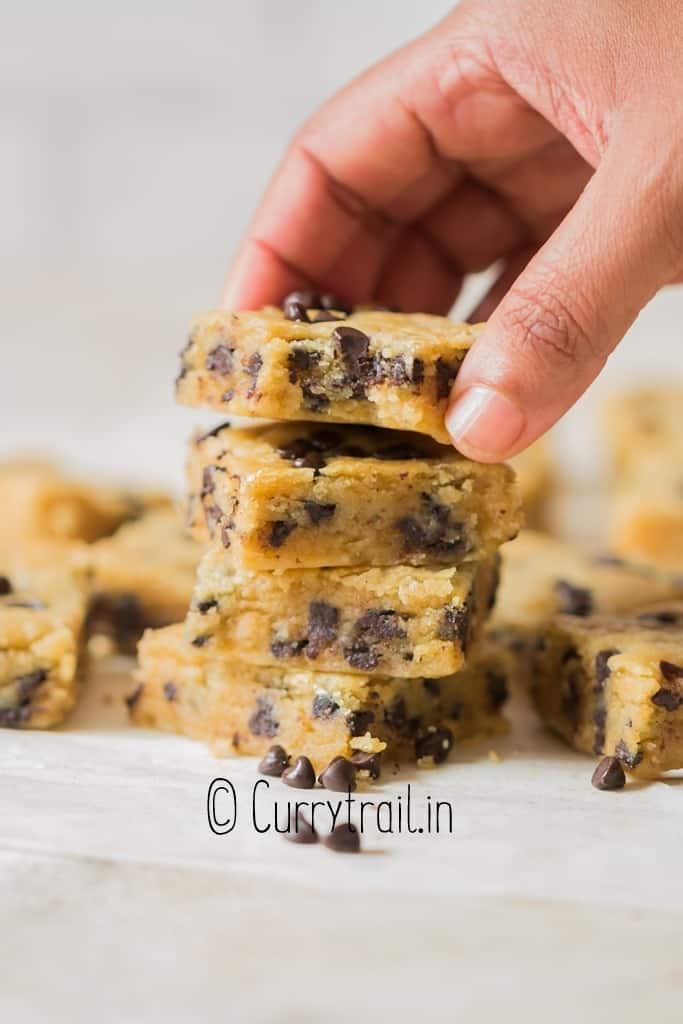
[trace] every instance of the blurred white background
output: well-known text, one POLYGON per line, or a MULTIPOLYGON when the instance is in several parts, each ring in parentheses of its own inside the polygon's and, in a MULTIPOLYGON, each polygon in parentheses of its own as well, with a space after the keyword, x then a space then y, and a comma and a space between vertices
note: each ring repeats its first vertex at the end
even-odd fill
MULTIPOLYGON (((451 6, 438 0, 347 0, 343 5, 329 0, 180 0, 103 3, 2 1, 0 106, 4 140, 0 170, 3 205, 0 279, 3 395, 1 406, 0 455, 17 450, 54 452, 81 470, 160 482, 180 482, 184 441, 193 424, 214 418, 174 407, 172 383, 191 313, 216 302, 228 262, 260 193, 291 132, 314 107, 360 69, 432 24, 451 6)), ((595 468, 594 412, 601 395, 627 380, 662 377, 681 368, 683 289, 670 289, 648 308, 600 380, 558 431, 559 446, 575 472, 595 468)))

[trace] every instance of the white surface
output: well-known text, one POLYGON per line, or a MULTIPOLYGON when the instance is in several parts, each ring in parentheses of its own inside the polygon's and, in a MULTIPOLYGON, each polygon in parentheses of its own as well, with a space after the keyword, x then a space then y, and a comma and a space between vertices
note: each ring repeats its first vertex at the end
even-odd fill
MULTIPOLYGON (((674 781, 608 795, 589 787, 591 765, 526 723, 502 744, 503 763, 468 759, 412 780, 421 792, 454 801, 456 830, 452 837, 369 839, 367 855, 348 859, 240 830, 225 838, 210 835, 204 816, 206 788, 213 775, 227 773, 246 794, 254 779, 253 762, 219 763, 191 742, 128 730, 119 701, 104 707, 102 692, 130 688, 128 679, 94 688, 67 731, 45 735, 2 732, 0 743, 0 1018, 4 1022, 298 1021, 387 1019, 489 1021, 676 1022, 681 1018, 682 834, 680 792, 674 781)), ((197 416, 172 406, 172 380, 189 317, 195 309, 215 302, 232 249, 290 131, 318 102, 362 66, 435 20, 448 3, 308 0, 222 2, 5 3, 0 60, 0 111, 5 145, 0 163, 0 341, 3 375, 0 451, 48 448, 85 470, 149 480, 180 480, 183 440, 197 416)), ((650 306, 597 385, 560 429, 561 452, 576 475, 595 465, 591 418, 599 395, 619 382, 679 370, 683 295, 671 290, 650 306)), ((399 776, 385 790, 401 793, 408 777, 399 776)))

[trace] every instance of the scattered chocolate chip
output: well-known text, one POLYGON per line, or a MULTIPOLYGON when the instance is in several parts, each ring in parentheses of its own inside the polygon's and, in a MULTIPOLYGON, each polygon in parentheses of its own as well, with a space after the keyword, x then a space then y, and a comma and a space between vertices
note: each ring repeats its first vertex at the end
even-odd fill
POLYGON ((129 710, 133 710, 139 701, 144 690, 144 686, 141 683, 133 692, 125 697, 124 700, 129 710))
POLYGON ((660 661, 659 666, 660 671, 663 677, 667 682, 671 683, 679 681, 683 679, 683 666, 680 666, 668 661, 660 661))
POLYGON ((220 376, 231 374, 234 367, 234 350, 225 345, 221 344, 211 351, 206 358, 206 370, 220 376))
POLYGON ((460 644, 465 652, 467 648, 471 622, 471 616, 469 607, 467 603, 463 605, 453 606, 447 606, 444 610, 437 633, 439 639, 460 644))
POLYGON ((579 617, 585 617, 591 614, 593 607, 593 598, 590 590, 585 588, 577 587, 564 580, 556 580, 553 589, 558 598, 558 611, 567 614, 579 617))
POLYGON ((670 712, 676 711, 683 703, 683 693, 664 688, 660 688, 651 698, 653 704, 670 712))
POLYGON ((360 852, 360 835, 358 829, 350 823, 339 823, 333 829, 323 840, 324 845, 335 852, 346 853, 356 853, 360 852))
POLYGON ((352 737, 356 737, 364 735, 369 729, 370 725, 374 722, 375 718, 374 712, 370 711, 357 711, 349 712, 346 717, 347 726, 352 737))
POLYGON ((280 777, 290 762, 290 757, 281 745, 277 744, 271 746, 258 764, 258 770, 261 774, 274 777, 280 777))
POLYGON ((638 751, 634 753, 630 751, 623 740, 619 740, 614 753, 621 763, 631 770, 635 769, 639 765, 643 758, 642 752, 638 751))
POLYGON ((657 611, 645 612, 637 616, 638 621, 643 625, 656 627, 661 626, 678 625, 680 621, 680 615, 674 611, 668 610, 661 610, 657 611))
POLYGON ((196 439, 195 444, 199 445, 203 442, 211 438, 216 438, 225 430, 230 429, 231 425, 230 421, 224 421, 214 428, 202 434, 196 439))
POLYGON ((339 792, 355 791, 356 787, 356 769, 352 762, 343 757, 334 757, 321 774, 318 780, 323 787, 327 789, 339 792))
POLYGON ((408 720, 406 706, 404 698, 400 696, 395 696, 385 708, 384 715, 385 723, 392 729, 399 732, 405 729, 408 720))
POLYGON ((258 376, 263 364, 262 356, 258 353, 254 353, 248 357, 245 366, 245 371, 250 380, 250 384, 246 396, 248 398, 253 396, 256 390, 258 376))
POLYGON ((333 517, 336 509, 336 503, 323 503, 307 499, 304 503, 304 509, 312 524, 317 526, 323 521, 333 517))
POLYGON ((271 547, 276 548, 281 547, 289 536, 296 528, 296 522, 289 522, 282 520, 272 522, 267 541, 271 547))
POLYGON ((433 727, 415 740, 415 754, 417 759, 431 757, 436 764, 441 763, 446 760, 453 746, 453 734, 448 728, 444 727, 437 728, 433 727))
POLYGON ((291 842, 299 844, 314 844, 318 842, 318 835, 310 823, 299 809, 296 816, 294 829, 282 834, 285 839, 291 842))
POLYGON ((312 601, 309 605, 308 634, 308 643, 306 651, 308 658, 315 659, 321 651, 330 646, 336 641, 338 633, 339 613, 338 608, 324 601, 312 601))
POLYGON ((361 751, 357 751, 351 755, 351 762, 355 767, 357 772, 367 772, 371 779, 376 780, 380 777, 381 771, 381 755, 378 753, 368 753, 361 751))
POLYGON ((12 591, 12 586, 10 581, 8 577, 0 575, 0 596, 4 596, 10 594, 12 591))
POLYGON ((603 684, 607 680, 610 674, 609 661, 611 657, 620 653, 618 649, 613 648, 599 651, 595 658, 595 674, 597 684, 603 684))
POLYGON ((331 718, 339 709, 339 705, 328 693, 318 693, 314 698, 312 704, 312 716, 315 718, 331 718))
POLYGON ((407 634, 397 613, 390 609, 369 609, 354 623, 350 642, 344 649, 344 657, 352 667, 366 671, 374 669, 381 660, 381 648, 396 640, 405 639, 407 634))
POLYGON ((274 657, 281 659, 298 656, 305 648, 307 643, 304 639, 295 639, 291 640, 274 638, 270 645, 270 650, 274 657))
POLYGON ((462 523, 452 519, 452 510, 439 502, 429 493, 424 492, 420 495, 421 501, 421 510, 418 516, 413 515, 403 517, 396 522, 396 526, 403 536, 406 553, 421 552, 438 556, 453 556, 465 554, 469 549, 469 543, 462 523))
POLYGON ((349 326, 339 326, 332 333, 332 338, 339 346, 346 375, 354 398, 365 398, 365 383, 369 373, 369 338, 363 332, 349 326))
POLYGON ((178 695, 177 688, 176 684, 171 681, 166 681, 163 686, 163 693, 166 700, 170 702, 176 700, 178 695))
POLYGON ((507 679, 504 673, 493 670, 489 670, 486 674, 487 690, 491 705, 496 710, 500 709, 506 701, 509 695, 507 679))
POLYGON ((305 407, 312 412, 324 412, 328 407, 330 402, 328 397, 313 390, 311 385, 302 384, 301 387, 305 407))
POLYGON ((259 736, 272 737, 276 735, 279 729, 279 723, 274 716, 274 708, 271 702, 264 697, 258 696, 256 702, 256 709, 249 718, 248 725, 252 735, 259 736))
POLYGON ((352 312, 352 307, 337 295, 330 293, 325 293, 320 296, 319 303, 321 309, 327 311, 333 310, 350 316, 352 312))
POLYGON ((419 358, 414 358, 413 361, 411 375, 411 380, 413 384, 418 385, 422 384, 424 380, 425 366, 424 361, 419 358))
POLYGON ((612 790, 623 788, 626 782, 626 778, 622 765, 617 757, 610 756, 606 756, 599 762, 594 771, 591 780, 592 785, 597 789, 602 790, 612 790))
POLYGON ((299 347, 292 347, 288 355, 288 359, 289 379, 291 383, 297 383, 299 375, 308 371, 320 358, 314 358, 314 353, 309 352, 307 349, 299 347))
POLYGON ((214 609, 218 607, 218 603, 217 599, 213 598, 209 598, 198 602, 196 607, 200 614, 205 614, 214 609))
POLYGON ((313 441, 304 438, 294 440, 284 447, 277 449, 278 455, 282 458, 292 462, 297 468, 306 468, 319 469, 325 466, 325 455, 313 441))
POLYGON ((287 304, 296 303, 302 305, 305 309, 314 308, 321 308, 321 298, 314 290, 308 288, 304 289, 298 289, 288 294, 282 301, 283 310, 287 304))
POLYGON ((199 648, 203 647, 209 642, 211 638, 211 634, 205 634, 197 636, 190 641, 192 646, 199 648))
POLYGON ((286 784, 295 788, 310 789, 315 786, 316 778, 314 769, 312 764, 308 757, 304 756, 298 756, 293 764, 285 769, 282 774, 282 781, 286 784))
POLYGON ((437 400, 443 400, 449 396, 459 369, 459 363, 452 364, 440 358, 436 361, 435 368, 436 390, 436 396, 437 400))
POLYGON ((288 298, 285 302, 283 308, 284 315, 286 319, 295 322, 304 322, 308 323, 309 319, 306 307, 301 302, 288 298))

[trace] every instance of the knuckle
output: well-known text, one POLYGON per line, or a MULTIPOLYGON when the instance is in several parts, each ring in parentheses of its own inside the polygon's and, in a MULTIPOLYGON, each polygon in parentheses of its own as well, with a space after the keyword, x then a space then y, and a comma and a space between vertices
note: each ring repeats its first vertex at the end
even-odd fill
POLYGON ((546 288, 532 294, 516 285, 508 295, 504 310, 501 310, 503 331, 524 358, 540 359, 543 363, 555 368, 566 368, 575 366, 589 358, 602 358, 595 350, 589 332, 583 325, 588 319, 577 311, 582 305, 573 298, 571 307, 555 289, 546 288))

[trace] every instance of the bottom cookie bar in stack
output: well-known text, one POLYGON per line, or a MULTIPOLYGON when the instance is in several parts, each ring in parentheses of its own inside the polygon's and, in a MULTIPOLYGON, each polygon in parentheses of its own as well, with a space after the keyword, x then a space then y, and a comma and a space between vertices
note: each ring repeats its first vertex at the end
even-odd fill
POLYGON ((373 755, 385 752, 392 757, 443 761, 456 741, 507 730, 500 709, 506 697, 505 681, 483 653, 468 669, 443 678, 403 678, 362 674, 298 671, 249 664, 233 659, 218 658, 186 641, 182 625, 147 631, 139 647, 139 687, 128 699, 134 723, 180 733, 208 742, 216 753, 263 755, 274 742, 282 746, 290 757, 307 756, 319 772, 336 756, 373 755))

